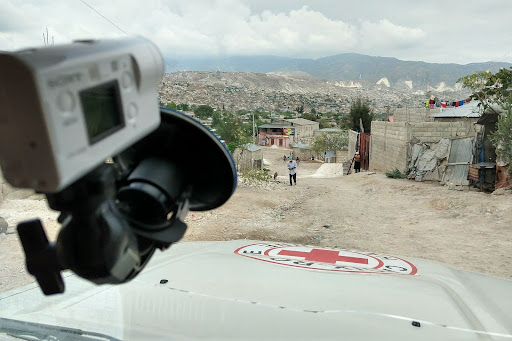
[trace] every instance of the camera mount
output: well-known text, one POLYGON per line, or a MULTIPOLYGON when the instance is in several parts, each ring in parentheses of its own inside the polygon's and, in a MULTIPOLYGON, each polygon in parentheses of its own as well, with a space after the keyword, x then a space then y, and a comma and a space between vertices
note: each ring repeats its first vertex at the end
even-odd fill
POLYGON ((227 201, 236 188, 236 170, 229 152, 209 130, 193 119, 177 111, 160 109, 161 123, 158 129, 112 158, 114 163, 103 163, 81 178, 57 193, 45 193, 50 207, 61 212, 58 220, 62 225, 56 242, 50 244, 39 219, 18 224, 18 231, 26 256, 27 269, 37 280, 43 292, 47 295, 64 292, 64 283, 60 272, 68 268, 80 276, 98 284, 108 283, 115 284, 126 282, 135 277, 145 266, 157 248, 163 250, 182 238, 188 226, 184 221, 189 210, 200 211, 216 208, 227 201))

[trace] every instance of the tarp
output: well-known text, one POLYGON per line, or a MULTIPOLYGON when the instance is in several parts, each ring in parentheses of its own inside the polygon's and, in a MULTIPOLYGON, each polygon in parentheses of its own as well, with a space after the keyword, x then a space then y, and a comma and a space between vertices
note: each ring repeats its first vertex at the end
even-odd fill
POLYGON ((430 180, 441 180, 444 169, 445 160, 448 158, 450 144, 450 140, 443 138, 438 143, 434 143, 429 145, 424 143, 419 143, 412 145, 411 156, 408 167, 409 175, 408 177, 417 181, 430 180))

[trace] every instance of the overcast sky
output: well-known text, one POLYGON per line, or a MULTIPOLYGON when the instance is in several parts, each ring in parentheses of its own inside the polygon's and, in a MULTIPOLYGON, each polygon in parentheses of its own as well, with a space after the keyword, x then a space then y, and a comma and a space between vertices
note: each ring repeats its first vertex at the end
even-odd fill
POLYGON ((154 41, 168 60, 183 56, 273 55, 306 58, 318 58, 341 53, 353 52, 377 56, 387 56, 407 60, 447 63, 466 63, 488 61, 512 61, 512 37, 510 23, 512 12, 512 0, 469 1, 465 0, 424 1, 408 0, 389 1, 377 0, 221 0, 217 1, 203 0, 111 0, 51 0, 26 1, 18 0, 0 0, 0 50, 13 50, 31 46, 41 46, 46 28, 56 44, 67 43, 75 39, 116 37, 131 34, 142 35, 154 41))

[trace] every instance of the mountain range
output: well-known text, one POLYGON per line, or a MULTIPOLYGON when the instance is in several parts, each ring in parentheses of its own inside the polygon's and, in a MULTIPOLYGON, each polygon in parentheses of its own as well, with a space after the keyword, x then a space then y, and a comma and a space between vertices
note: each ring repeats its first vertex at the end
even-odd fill
POLYGON ((168 60, 169 64, 174 65, 166 72, 185 71, 214 71, 237 72, 273 73, 297 75, 304 74, 326 79, 343 80, 348 80, 371 83, 404 90, 452 91, 460 89, 460 84, 456 84, 459 78, 476 72, 489 70, 495 72, 502 68, 510 68, 512 64, 500 62, 491 62, 464 64, 444 63, 430 63, 419 61, 406 61, 390 57, 380 57, 351 53, 346 53, 317 59, 294 58, 271 56, 248 56, 188 58, 168 60))

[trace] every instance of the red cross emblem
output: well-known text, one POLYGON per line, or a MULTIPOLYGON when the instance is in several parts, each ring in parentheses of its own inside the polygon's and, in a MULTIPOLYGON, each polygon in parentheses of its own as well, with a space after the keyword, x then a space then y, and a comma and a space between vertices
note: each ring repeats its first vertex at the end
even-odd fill
POLYGON ((355 257, 345 256, 341 256, 339 251, 330 250, 322 249, 313 249, 309 252, 298 251, 288 250, 280 250, 276 255, 284 256, 303 257, 305 261, 310 261, 326 263, 335 264, 339 261, 342 262, 355 263, 368 265, 368 259, 366 258, 355 257))

